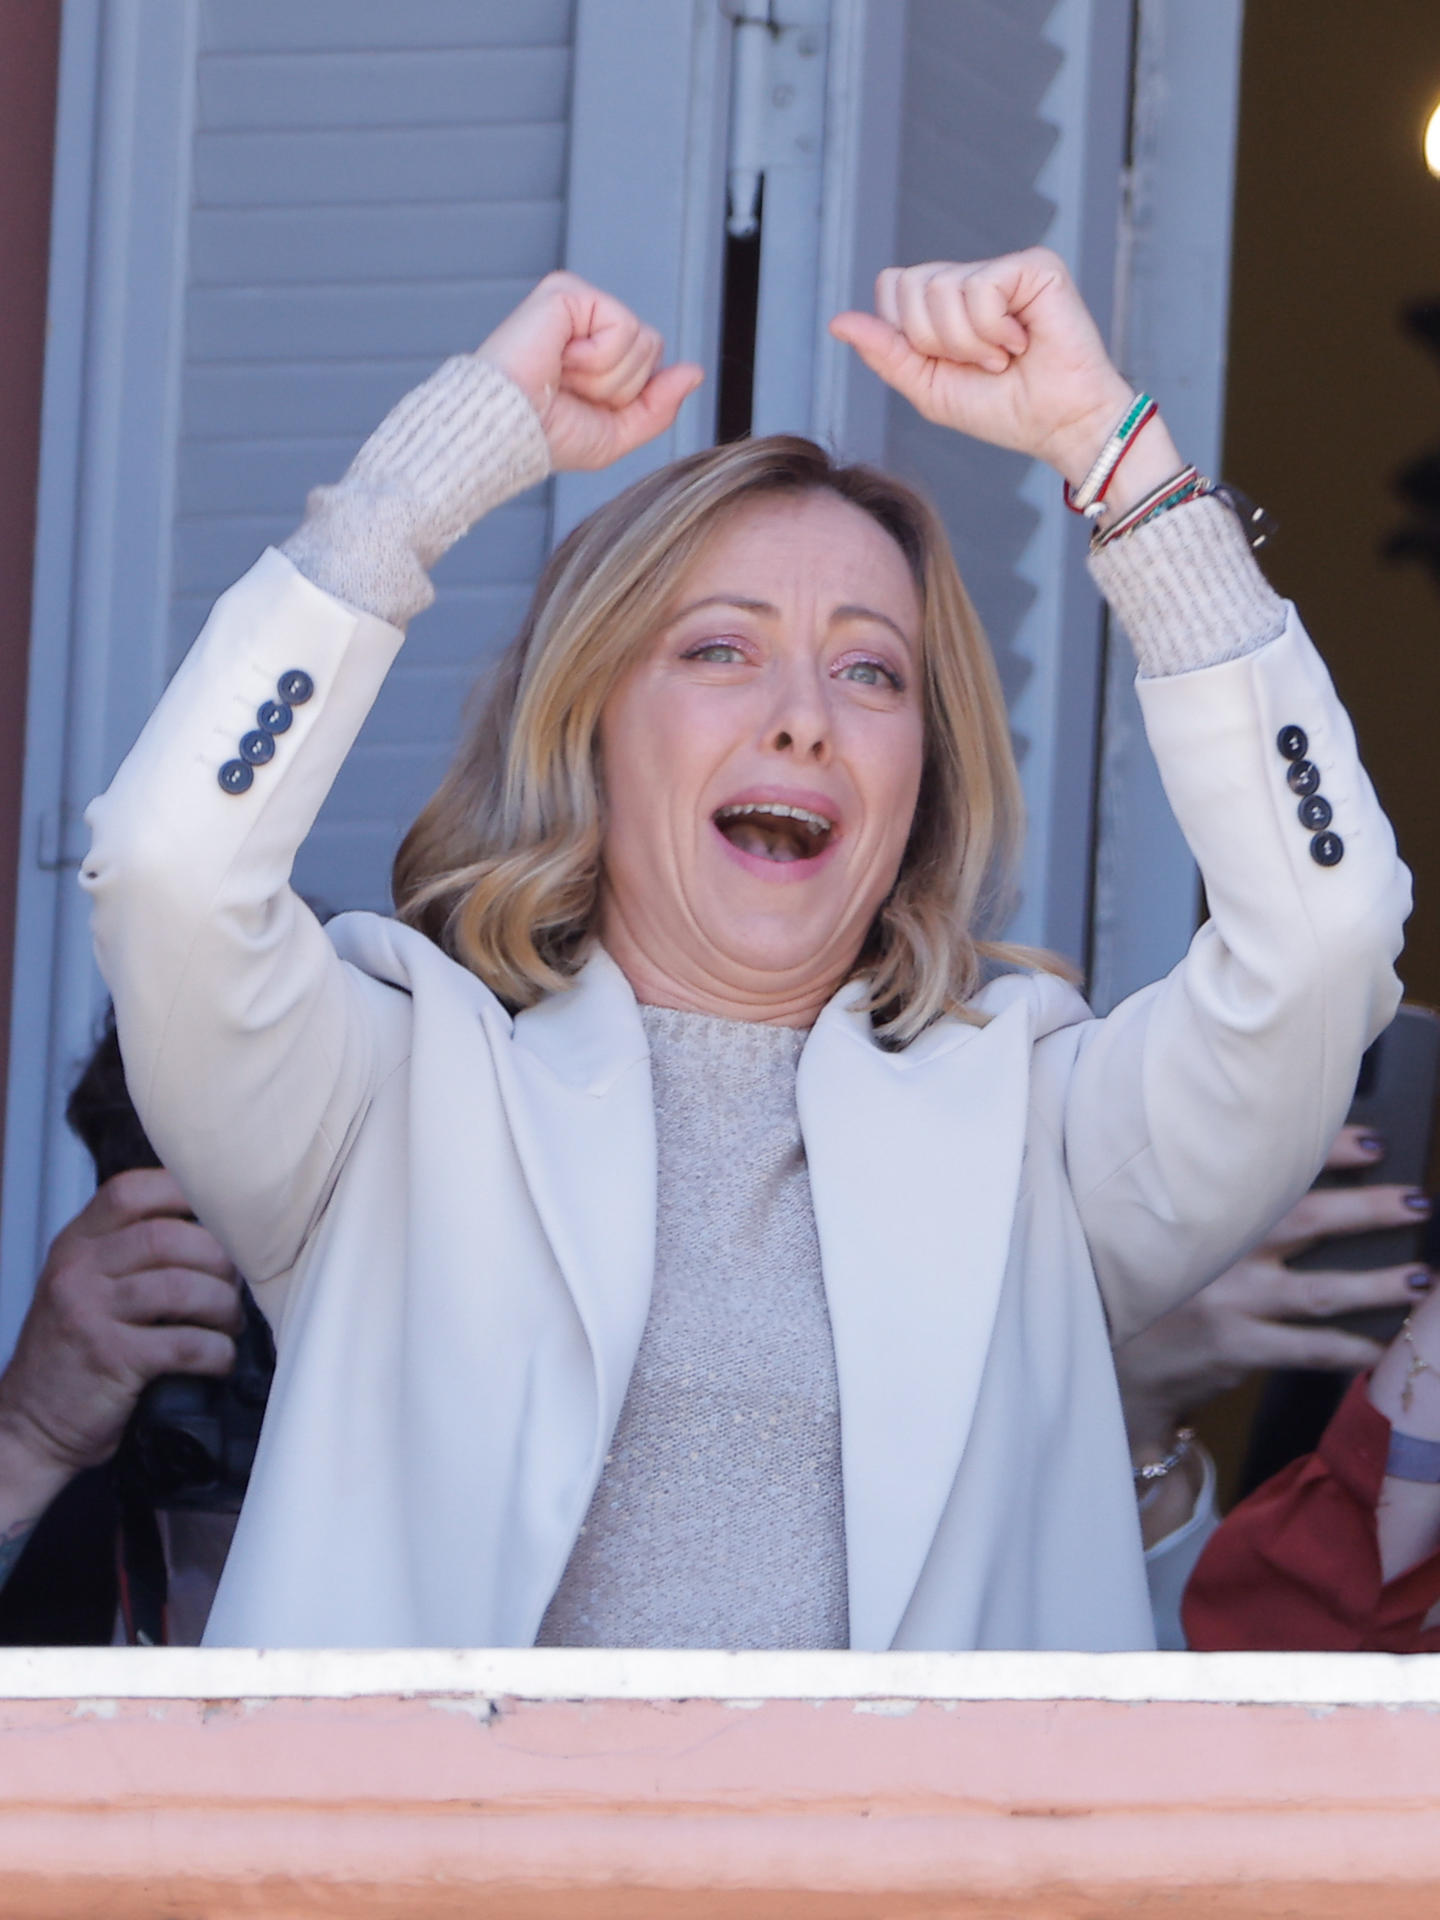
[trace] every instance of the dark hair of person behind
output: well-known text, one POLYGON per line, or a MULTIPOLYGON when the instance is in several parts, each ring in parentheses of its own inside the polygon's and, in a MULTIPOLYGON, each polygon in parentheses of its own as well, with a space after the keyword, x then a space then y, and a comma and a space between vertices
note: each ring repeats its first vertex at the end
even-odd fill
POLYGON ((137 1168, 159 1167, 161 1163, 144 1131, 128 1092, 112 1007, 107 1009, 101 1037, 73 1088, 66 1109, 66 1121, 85 1147, 94 1162, 97 1188, 118 1173, 137 1168))

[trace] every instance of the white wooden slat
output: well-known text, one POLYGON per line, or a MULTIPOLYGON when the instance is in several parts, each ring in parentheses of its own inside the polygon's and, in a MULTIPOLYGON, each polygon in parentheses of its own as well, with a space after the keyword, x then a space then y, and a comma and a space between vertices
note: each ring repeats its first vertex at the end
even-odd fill
POLYGON ((212 0, 205 12, 201 46, 208 52, 293 52, 497 46, 569 45, 572 0, 527 0, 523 6, 512 0, 410 0, 403 5, 394 0, 349 0, 326 6, 297 6, 293 0, 212 0))
MULTIPOLYGON (((447 581, 443 597, 426 616, 424 630, 425 660, 437 664, 453 664, 478 675, 520 630, 531 595, 531 583, 527 580, 513 584, 459 585, 447 581)), ((211 596, 202 592, 176 596, 172 606, 169 658, 177 661, 191 642, 210 610, 211 596)))
POLYGON ((513 198, 558 198, 563 191, 564 145, 556 136, 558 121, 467 127, 426 127, 282 132, 208 133, 198 141, 195 159, 195 202, 206 207, 420 203, 513 198))
MULTIPOLYGON (((200 593, 211 587, 217 592, 247 569, 263 549, 284 539, 298 522, 303 500, 272 516, 256 516, 243 512, 177 519, 174 532, 174 584, 178 593, 200 593)), ((443 575, 437 570, 437 581, 462 585, 479 585, 533 579, 542 563, 549 528, 542 495, 536 494, 485 520, 445 558, 443 575)))
POLYGON ((185 384, 186 439, 277 440, 292 432, 297 438, 344 437, 354 446, 376 424, 381 412, 433 369, 434 356, 332 365, 318 360, 309 364, 197 366, 187 369, 185 384))
POLYGON ((426 282, 420 295, 413 284, 367 285, 364 298, 357 298, 355 286, 196 288, 189 300, 189 358, 192 366, 294 361, 297 341, 323 337, 336 359, 371 360, 429 355, 437 362, 456 351, 477 345, 534 285, 534 275, 426 282))
MULTIPOLYGON (((459 725, 459 718, 479 674, 475 663, 402 666, 393 671, 386 688, 387 706, 383 737, 371 743, 379 750, 410 749, 435 761, 436 778, 448 760, 459 725)), ((363 745, 357 747, 357 768, 363 775, 368 759, 363 745)), ((421 794, 396 823, 402 827, 412 817, 421 794)), ((342 818, 350 818, 343 804, 335 809, 342 818)), ((340 786, 336 798, 343 803, 345 787, 340 786)))
POLYGON ((341 471, 353 453, 354 443, 350 437, 316 438, 265 441, 189 439, 182 444, 178 466, 177 489, 189 516, 226 511, 236 497, 244 498, 258 513, 293 513, 317 480, 341 471))
POLYGON ((511 583, 493 579, 474 586, 444 578, 442 595, 425 619, 425 659, 437 665, 453 663, 475 674, 491 662, 519 631, 530 601, 533 583, 528 576, 511 583))
POLYGON ((363 208, 197 209, 191 222, 192 285, 211 284, 419 283, 482 271, 507 278, 541 273, 559 257, 563 211, 558 200, 363 208))
MULTIPOLYGON (((404 9, 293 0, 283 7, 204 0, 191 215, 171 637, 176 657, 203 618, 207 600, 298 521, 309 487, 335 479, 388 407, 450 353, 473 347, 560 258, 565 206, 571 9, 548 0, 510 0, 505 7, 424 0, 404 9)), ((300 882, 335 906, 385 907, 394 845, 443 772, 473 680, 516 630, 548 545, 550 505, 546 489, 501 510, 447 556, 436 571, 439 603, 419 619, 296 868, 300 882)))
POLYGON ((389 911, 389 874, 399 836, 388 823, 337 826, 323 818, 314 828, 298 855, 293 872, 293 885, 304 898, 333 913, 359 908, 374 911, 389 911))
POLYGON ((209 56, 199 62, 199 102, 202 125, 215 130, 430 126, 472 126, 478 123, 557 122, 567 117, 569 54, 563 46, 471 50, 370 52, 347 54, 272 54, 209 56))

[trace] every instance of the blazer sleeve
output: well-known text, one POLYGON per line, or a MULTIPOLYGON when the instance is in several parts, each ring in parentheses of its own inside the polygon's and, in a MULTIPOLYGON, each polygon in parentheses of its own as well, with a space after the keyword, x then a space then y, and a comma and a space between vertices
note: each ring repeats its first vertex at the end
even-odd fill
POLYGON ((401 643, 402 632, 329 596, 273 549, 223 596, 108 791, 86 813, 94 838, 80 880, 91 896, 97 958, 112 992, 131 1094, 157 1152, 252 1284, 291 1267, 375 1085, 403 1058, 408 1045, 408 997, 342 963, 316 919, 288 886, 293 861, 401 643), (268 701, 284 701, 292 717, 243 791, 228 791, 218 777, 268 701))
POLYGON ((1392 1017, 1401 993, 1394 967, 1411 894, 1391 830, 1358 758, 1351 724, 1292 607, 1278 637, 1235 659, 1137 683, 1144 721, 1171 806, 1200 867, 1210 914, 1172 974, 1081 1029, 1065 1096, 1063 1132, 1067 1167, 1116 1343, 1141 1329, 1225 1268, 1307 1189, 1349 1107, 1363 1050, 1392 1017), (1298 736, 1331 811, 1330 838, 1320 839, 1301 819, 1289 778, 1298 736))

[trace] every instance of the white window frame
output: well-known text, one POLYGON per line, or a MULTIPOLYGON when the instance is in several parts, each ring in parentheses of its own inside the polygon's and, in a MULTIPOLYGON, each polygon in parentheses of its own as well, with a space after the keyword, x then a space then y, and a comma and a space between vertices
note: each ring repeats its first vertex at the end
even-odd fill
POLYGON ((86 840, 82 810, 108 781, 164 687, 183 305, 198 13, 196 0, 66 0, 62 18, 46 356, 20 842, 3 1197, 0 1201, 0 1357, 12 1347, 49 1240, 94 1190, 89 1159, 63 1123, 63 1093, 92 1044, 105 994, 92 958, 87 904, 75 881, 86 840))
MULTIPOLYGON (((1243 0, 1137 0, 1131 158, 1123 228, 1114 348, 1130 379, 1156 394, 1183 455, 1217 478, 1222 452, 1243 0)), ((1144 731, 1134 687, 1134 658, 1128 643, 1111 625, 1107 638, 1097 809, 1097 837, 1089 985, 1092 1001, 1100 1012, 1167 972, 1183 955, 1197 927, 1201 895, 1194 861, 1170 810, 1144 731)))
MULTIPOLYGON (((602 474, 561 474, 556 481, 553 532, 557 538, 643 473, 712 443, 721 315, 733 21, 723 0, 577 0, 566 250, 567 267, 613 292, 665 335, 668 357, 698 362, 706 372, 706 388, 683 409, 673 429, 602 474), (645 101, 647 140, 634 140, 636 100, 645 101)), ((778 359, 795 403, 784 418, 757 419, 757 431, 786 429, 810 434, 859 458, 883 456, 885 397, 877 382, 817 324, 807 345, 784 320, 795 301, 822 318, 868 294, 876 272, 889 261, 894 231, 906 0, 778 0, 779 7, 815 20, 827 35, 825 146, 817 160, 822 216, 808 248, 797 251, 773 227, 762 255, 761 309, 756 344, 757 394, 779 385, 778 359)))

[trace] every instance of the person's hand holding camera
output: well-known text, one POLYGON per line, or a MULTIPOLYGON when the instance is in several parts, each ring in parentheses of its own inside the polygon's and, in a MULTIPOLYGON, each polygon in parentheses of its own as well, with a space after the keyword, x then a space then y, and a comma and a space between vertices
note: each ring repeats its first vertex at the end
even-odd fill
POLYGON ((224 1375, 231 1369, 243 1320, 238 1276, 217 1241, 194 1220, 177 1182, 162 1168, 121 1172, 106 1182, 53 1242, 11 1361, 0 1379, 0 1581, 8 1573, 35 1521, 73 1475, 112 1456, 140 1395, 151 1380, 166 1374, 224 1375))

